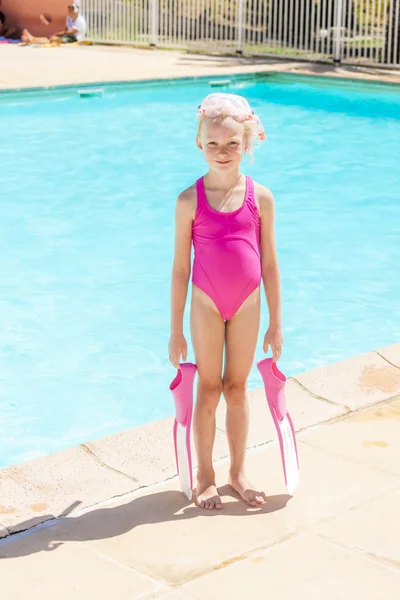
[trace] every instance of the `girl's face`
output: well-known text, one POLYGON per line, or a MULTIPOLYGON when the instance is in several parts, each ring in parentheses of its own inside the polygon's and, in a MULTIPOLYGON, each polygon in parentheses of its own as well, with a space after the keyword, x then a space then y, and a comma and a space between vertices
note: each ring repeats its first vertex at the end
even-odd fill
POLYGON ((240 163, 247 148, 244 126, 240 123, 229 117, 227 117, 222 120, 218 118, 212 119, 204 117, 201 125, 200 132, 196 139, 198 148, 202 151, 210 169, 225 170, 230 170, 239 167, 240 163))

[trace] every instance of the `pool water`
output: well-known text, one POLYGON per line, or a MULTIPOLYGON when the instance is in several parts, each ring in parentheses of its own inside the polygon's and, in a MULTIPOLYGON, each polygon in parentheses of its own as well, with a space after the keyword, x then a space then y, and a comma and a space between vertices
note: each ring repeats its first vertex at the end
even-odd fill
MULTIPOLYGON (((169 333, 169 288, 173 245, 174 205, 177 194, 205 172, 205 163, 195 146, 196 106, 212 89, 207 81, 105 88, 103 97, 81 99, 75 90, 0 95, 1 159, 0 184, 0 304, 0 467, 13 464, 173 414, 173 405, 168 386, 175 373, 166 356, 169 333)), ((280 367, 289 376, 393 343, 400 340, 400 161, 400 91, 394 87, 276 76, 233 80, 226 90, 245 95, 262 118, 269 139, 255 152, 255 163, 244 167, 247 173, 273 190, 276 203, 276 234, 282 280, 285 347, 280 367)), ((268 322, 265 299, 257 357, 262 358, 262 340, 268 322)), ((262 385, 255 367, 249 381, 250 389, 262 385)))

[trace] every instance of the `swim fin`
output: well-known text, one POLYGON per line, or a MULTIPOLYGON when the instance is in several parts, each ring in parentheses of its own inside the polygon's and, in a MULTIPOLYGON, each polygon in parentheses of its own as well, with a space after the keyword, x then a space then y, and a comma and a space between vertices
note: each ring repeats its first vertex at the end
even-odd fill
POLYGON ((195 364, 191 363, 183 363, 178 370, 177 374, 170 386, 171 391, 175 402, 175 419, 173 429, 174 444, 177 469, 179 476, 181 489, 188 499, 192 499, 193 480, 192 475, 191 444, 191 427, 193 407, 193 386, 197 368, 195 364))
POLYGON ((277 430, 279 441, 286 485, 290 496, 299 483, 299 468, 297 446, 295 432, 292 420, 287 410, 285 389, 286 377, 278 368, 275 362, 269 357, 258 362, 257 366, 263 380, 267 400, 274 423, 277 430))

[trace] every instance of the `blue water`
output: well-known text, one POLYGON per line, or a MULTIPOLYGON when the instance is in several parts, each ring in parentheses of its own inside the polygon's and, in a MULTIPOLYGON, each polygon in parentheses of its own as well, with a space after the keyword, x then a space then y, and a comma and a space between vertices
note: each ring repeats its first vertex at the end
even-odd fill
MULTIPOLYGON (((1 165, 0 177, 0 466, 12 464, 170 415, 173 411, 168 385, 174 373, 166 355, 169 332, 169 282, 173 244, 173 218, 176 195, 205 171, 205 164, 195 145, 195 110, 200 100, 212 90, 206 80, 182 85, 136 86, 124 89, 108 88, 102 98, 79 99, 76 92, 0 96, 1 165)), ((393 343, 400 340, 400 160, 400 94, 397 88, 275 77, 260 81, 237 81, 229 89, 247 97, 263 120, 269 139, 256 153, 254 165, 244 167, 248 174, 271 188, 276 200, 276 234, 282 279, 285 346, 280 366, 288 376, 393 343)), ((257 357, 262 357, 262 338, 268 321, 265 301, 257 357)), ((250 376, 251 389, 261 384, 255 368, 250 376)))

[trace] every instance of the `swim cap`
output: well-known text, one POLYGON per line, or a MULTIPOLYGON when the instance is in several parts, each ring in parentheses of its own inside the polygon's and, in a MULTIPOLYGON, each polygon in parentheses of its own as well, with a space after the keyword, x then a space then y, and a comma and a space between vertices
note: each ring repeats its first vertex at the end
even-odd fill
POLYGON ((209 118, 214 118, 221 115, 228 116, 239 122, 249 121, 253 121, 252 133, 262 141, 266 138, 264 129, 260 119, 251 108, 247 100, 243 97, 238 95, 227 93, 210 93, 199 106, 197 110, 197 117, 203 115, 209 118))

